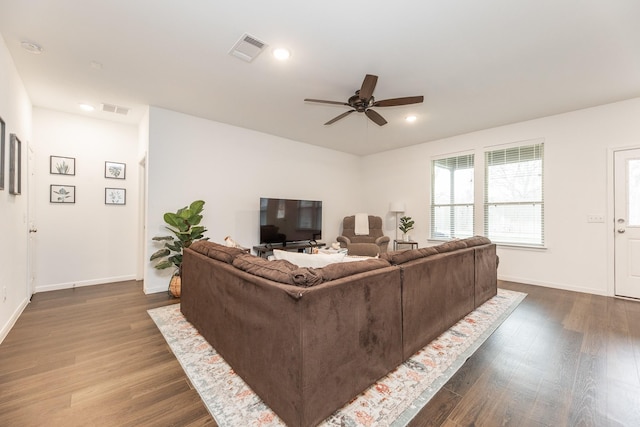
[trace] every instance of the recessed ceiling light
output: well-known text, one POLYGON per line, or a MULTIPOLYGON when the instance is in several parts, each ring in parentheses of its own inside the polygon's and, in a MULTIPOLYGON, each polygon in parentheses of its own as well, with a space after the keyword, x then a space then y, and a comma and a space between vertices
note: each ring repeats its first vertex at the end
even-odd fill
POLYGON ((290 51, 284 48, 277 48, 273 50, 273 55, 276 59, 281 60, 285 60, 289 59, 290 55, 290 51))
POLYGON ((94 111, 95 108, 92 105, 84 103, 80 103, 82 104, 79 104, 80 109, 81 109, 84 111, 91 112, 89 111, 94 111))
POLYGON ((410 123, 415 122, 417 119, 418 118, 414 115, 410 115, 405 118, 406 121, 410 123))
POLYGON ((35 54, 40 54, 43 52, 43 48, 39 45, 35 43, 27 41, 22 41, 21 43, 21 47, 30 53, 35 54))

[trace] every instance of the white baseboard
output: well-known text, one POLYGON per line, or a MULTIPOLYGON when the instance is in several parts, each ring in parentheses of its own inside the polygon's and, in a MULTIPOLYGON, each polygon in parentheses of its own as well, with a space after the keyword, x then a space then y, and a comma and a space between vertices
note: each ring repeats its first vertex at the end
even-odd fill
POLYGON ((168 292, 168 285, 160 287, 152 287, 148 288, 144 286, 143 285, 143 290, 145 294, 159 293, 164 292, 168 292))
POLYGON ((25 298, 12 314, 5 325, 3 325, 0 331, 0 344, 2 343, 28 304, 29 300, 25 298))
POLYGON ((606 290, 599 290, 595 289, 578 287, 562 284, 547 282, 533 281, 525 278, 509 276, 498 275, 498 280, 514 282, 525 284, 557 289, 591 294, 605 296, 614 296, 608 294, 606 290))
POLYGON ((136 280, 136 274, 133 275, 97 279, 95 279, 84 281, 71 282, 67 283, 52 284, 48 285, 36 286, 35 293, 41 292, 45 292, 64 289, 70 289, 78 287, 90 286, 94 285, 119 282, 125 281, 136 280))

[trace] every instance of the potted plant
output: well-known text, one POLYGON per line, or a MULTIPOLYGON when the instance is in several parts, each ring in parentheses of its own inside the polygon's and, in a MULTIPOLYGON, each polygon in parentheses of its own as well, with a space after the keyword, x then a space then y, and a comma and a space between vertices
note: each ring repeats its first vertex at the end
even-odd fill
POLYGON ((163 219, 169 225, 165 227, 175 235, 171 236, 162 236, 152 237, 154 241, 164 242, 164 246, 149 257, 151 261, 160 260, 153 266, 157 269, 163 269, 174 267, 175 271, 170 282, 169 293, 175 297, 179 297, 181 290, 181 272, 183 249, 189 247, 194 241, 201 240, 208 240, 208 238, 203 238, 203 234, 207 231, 205 227, 199 225, 202 219, 201 213, 205 202, 201 200, 197 200, 190 204, 190 206, 181 208, 175 213, 169 212, 164 214, 163 219))
POLYGON ((399 228, 402 232, 404 235, 403 240, 405 241, 409 241, 410 237, 407 233, 414 228, 414 224, 415 224, 414 220, 412 220, 412 218, 408 216, 404 216, 400 218, 400 224, 399 228))

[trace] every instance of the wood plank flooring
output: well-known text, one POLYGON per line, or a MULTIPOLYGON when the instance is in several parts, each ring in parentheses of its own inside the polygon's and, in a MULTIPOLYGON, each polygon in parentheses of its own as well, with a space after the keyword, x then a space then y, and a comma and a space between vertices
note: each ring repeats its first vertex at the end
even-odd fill
MULTIPOLYGON (((147 312, 151 308, 178 302, 164 294, 143 295, 141 282, 124 282, 36 294, 0 348, 0 426, 216 426, 147 312)), ((411 426, 640 426, 640 302, 610 298, 505 282, 500 282, 501 287, 525 292, 529 294, 516 310, 450 380, 412 422, 411 426)))

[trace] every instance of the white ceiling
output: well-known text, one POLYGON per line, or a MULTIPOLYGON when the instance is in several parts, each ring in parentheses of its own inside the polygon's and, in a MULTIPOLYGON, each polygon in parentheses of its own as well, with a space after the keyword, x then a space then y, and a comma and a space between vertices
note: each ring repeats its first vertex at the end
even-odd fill
POLYGON ((96 106, 106 103, 132 108, 127 118, 99 111, 90 114, 96 117, 138 123, 147 104, 350 153, 364 155, 492 127, 640 96, 640 0, 425 0, 391 1, 365 0, 307 2, 296 0, 249 1, 207 0, 0 0, 0 31, 35 106, 82 114, 77 107, 82 101, 96 106), (342 106, 305 103, 304 98, 345 101, 359 88, 366 73, 380 76, 374 94, 377 100, 424 94, 425 103, 407 106, 376 108, 390 123, 381 128, 357 112, 327 127, 324 123, 349 109, 342 106), (250 64, 230 55, 229 50, 245 32, 270 45, 250 64), (289 62, 278 62, 270 54, 272 48, 285 45, 293 53, 289 62), (19 47, 22 40, 39 43, 45 51, 36 56, 19 47), (402 119, 411 112, 419 118, 411 125, 402 119), (100 70, 93 67, 92 60, 104 64, 100 70))

